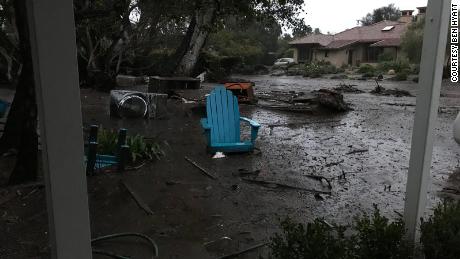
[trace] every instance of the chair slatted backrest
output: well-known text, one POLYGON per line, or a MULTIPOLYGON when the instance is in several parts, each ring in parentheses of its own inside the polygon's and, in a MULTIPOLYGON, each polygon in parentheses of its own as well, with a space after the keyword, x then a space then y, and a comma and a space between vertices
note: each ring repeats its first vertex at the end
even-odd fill
POLYGON ((239 117, 240 117, 237 98, 233 95, 231 91, 226 90, 223 86, 217 86, 207 98, 207 114, 208 122, 211 126, 211 143, 235 143, 240 142, 240 126, 239 117))

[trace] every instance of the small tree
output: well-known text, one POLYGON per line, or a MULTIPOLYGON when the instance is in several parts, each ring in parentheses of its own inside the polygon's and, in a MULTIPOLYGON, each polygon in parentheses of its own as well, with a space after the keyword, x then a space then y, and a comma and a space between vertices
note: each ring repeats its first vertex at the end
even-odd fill
POLYGON ((401 43, 401 48, 411 63, 415 63, 416 64, 420 63, 423 42, 423 38, 424 26, 425 22, 423 18, 412 24, 410 24, 405 34, 403 35, 401 43))
POLYGON ((366 26, 369 25, 385 20, 397 21, 400 18, 401 14, 399 8, 395 7, 394 3, 389 5, 375 9, 374 9, 372 13, 369 13, 361 19, 362 24, 366 26))

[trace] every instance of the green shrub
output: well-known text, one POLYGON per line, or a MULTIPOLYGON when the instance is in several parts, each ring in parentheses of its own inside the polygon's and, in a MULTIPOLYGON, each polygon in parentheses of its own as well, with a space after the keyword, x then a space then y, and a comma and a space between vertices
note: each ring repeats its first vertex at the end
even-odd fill
MULTIPOLYGON (((154 140, 146 140, 143 136, 139 135, 128 135, 126 139, 126 143, 129 147, 129 159, 130 163, 135 163, 141 160, 148 160, 159 159, 164 156, 164 152, 159 142, 154 140)), ((118 132, 111 130, 104 129, 100 126, 98 133, 98 154, 111 155, 116 155, 117 150, 118 132)))
POLYGON ((401 71, 403 72, 398 72, 394 78, 394 80, 399 81, 406 81, 408 77, 408 73, 405 71, 401 71))
POLYGON ((166 154, 164 153, 159 143, 151 140, 150 141, 146 141, 143 136, 139 135, 132 136, 127 136, 126 143, 129 147, 130 155, 130 162, 134 163, 140 160, 150 160, 159 159, 166 154))
POLYGON ((379 62, 378 66, 377 64, 377 69, 385 73, 389 71, 391 69, 395 71, 397 73, 401 72, 405 70, 410 70, 410 66, 409 62, 405 59, 398 59, 400 60, 392 61, 387 61, 379 62))
POLYGON ((391 222, 385 217, 381 215, 379 210, 374 204, 374 212, 372 216, 365 215, 356 219, 354 229, 357 233, 351 237, 352 242, 354 245, 356 258, 393 259, 402 259, 411 258, 412 247, 409 244, 405 239, 405 225, 402 219, 400 218, 393 222, 391 222))
POLYGON ((333 65, 330 62, 321 60, 319 61, 310 63, 310 64, 305 65, 305 74, 303 75, 314 78, 319 77, 324 74, 334 74, 338 73, 338 69, 333 65))
POLYGON ((418 64, 413 64, 415 65, 411 65, 410 70, 411 68, 411 74, 418 75, 420 71, 420 65, 418 64))
POLYGON ((319 65, 315 63, 310 63, 305 66, 305 73, 304 75, 308 77, 314 78, 321 77, 322 74, 324 74, 324 70, 323 70, 322 66, 319 65))
POLYGON ((207 79, 214 82, 218 82, 226 79, 230 76, 234 69, 238 65, 243 66, 244 64, 240 57, 232 56, 219 56, 213 53, 209 52, 203 52, 200 58, 201 66, 207 70, 207 79))
POLYGON ((386 52, 383 53, 378 56, 378 61, 380 62, 384 62, 393 61, 395 59, 393 54, 386 52))
POLYGON ((293 222, 288 218, 281 222, 282 234, 276 234, 271 239, 269 246, 271 250, 271 258, 282 259, 292 258, 299 259, 326 259, 347 258, 348 251, 347 250, 349 246, 348 241, 344 236, 344 227, 338 227, 332 228, 319 220, 316 220, 312 223, 305 225, 293 222))
POLYGON ((371 217, 366 214, 361 217, 355 218, 355 222, 351 228, 337 225, 329 226, 317 219, 312 223, 306 225, 295 223, 288 219, 281 223, 282 233, 273 235, 270 245, 272 258, 277 259, 285 259, 289 258, 302 259, 318 258, 325 259, 371 259, 405 259, 412 258, 412 247, 405 240, 405 229, 403 221, 401 219, 391 222, 385 217, 381 215, 376 206, 371 217), (349 230, 354 233, 347 237, 344 233, 349 230))
POLYGON ((351 67, 347 64, 345 63, 341 63, 343 64, 340 66, 340 70, 341 69, 345 70, 350 68, 351 67))
POLYGON ((344 73, 345 71, 345 69, 341 67, 339 68, 337 68, 336 73, 344 73))
POLYGON ((364 75, 362 76, 370 77, 375 76, 376 70, 374 66, 367 64, 363 64, 365 65, 360 65, 359 70, 358 68, 358 73, 360 73, 364 75))
POLYGON ((434 213, 427 221, 422 220, 421 225, 421 238, 422 248, 426 258, 429 259, 450 259, 459 258, 460 252, 460 201, 455 202, 451 201, 444 201, 435 208, 434 213))

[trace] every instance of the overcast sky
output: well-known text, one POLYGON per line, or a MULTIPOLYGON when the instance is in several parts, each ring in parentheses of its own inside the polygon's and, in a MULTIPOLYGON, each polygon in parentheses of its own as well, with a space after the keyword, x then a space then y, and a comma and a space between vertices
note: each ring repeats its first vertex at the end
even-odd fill
POLYGON ((306 24, 310 25, 313 28, 320 28, 321 32, 325 33, 329 32, 336 33, 352 27, 356 26, 356 21, 375 9, 393 3, 402 10, 408 9, 412 9, 416 10, 416 7, 427 6, 427 0, 401 0, 397 1, 393 0, 318 0, 305 0, 305 10, 307 13, 305 17, 306 24))

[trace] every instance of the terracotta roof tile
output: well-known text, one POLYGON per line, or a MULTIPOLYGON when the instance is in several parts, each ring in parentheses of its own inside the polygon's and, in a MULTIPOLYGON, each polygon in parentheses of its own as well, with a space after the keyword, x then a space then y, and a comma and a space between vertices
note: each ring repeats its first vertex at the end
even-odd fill
POLYGON ((367 26, 358 26, 341 32, 334 35, 314 34, 289 42, 291 45, 306 44, 318 44, 329 49, 336 49, 344 47, 357 42, 374 43, 373 46, 399 46, 401 37, 407 29, 409 23, 407 23, 396 21, 386 21, 386 20, 367 26), (394 26, 390 30, 384 31, 381 30, 388 26, 394 26))
POLYGON ((334 37, 333 35, 317 34, 311 34, 304 37, 291 41, 289 44, 293 45, 304 44, 318 44, 322 46, 326 46, 327 45, 331 42, 333 41, 334 37))
POLYGON ((323 48, 328 49, 339 49, 353 44, 359 42, 358 40, 335 40, 323 48))
POLYGON ((388 39, 382 40, 370 45, 372 47, 386 47, 399 46, 401 42, 401 39, 399 38, 396 38, 392 39, 388 39))

